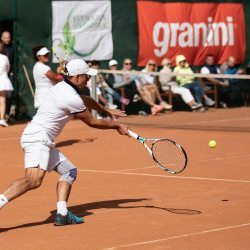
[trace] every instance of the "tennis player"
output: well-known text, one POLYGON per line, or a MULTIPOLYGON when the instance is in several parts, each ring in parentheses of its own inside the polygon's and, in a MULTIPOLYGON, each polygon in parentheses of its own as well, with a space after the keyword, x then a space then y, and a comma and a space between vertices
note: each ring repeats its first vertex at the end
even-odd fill
POLYGON ((47 65, 49 62, 49 55, 50 51, 43 45, 36 45, 32 50, 33 54, 33 58, 36 62, 36 63, 33 68, 33 75, 35 83, 36 88, 35 91, 35 97, 34 104, 35 108, 39 108, 42 103, 45 99, 52 86, 63 80, 59 75, 59 74, 63 69, 63 61, 59 63, 59 66, 56 73, 52 71, 50 67, 47 65))
POLYGON ((128 130, 128 126, 115 122, 95 119, 88 109, 93 109, 104 113, 109 117, 114 119, 114 116, 127 116, 122 110, 110 110, 104 107, 91 98, 86 96, 80 96, 80 90, 84 88, 91 75, 97 75, 97 70, 89 68, 85 61, 80 59, 76 59, 69 62, 66 66, 66 79, 52 87, 47 97, 38 110, 37 113, 25 129, 21 138, 21 145, 25 154, 25 177, 14 181, 0 196, 0 210, 9 202, 28 191, 40 187, 46 172, 56 171, 61 175, 57 187, 57 212, 54 225, 61 226, 71 224, 78 224, 83 222, 83 218, 79 218, 71 213, 67 209, 67 202, 71 191, 71 187, 77 176, 77 169, 59 150, 55 148, 55 144, 54 140, 61 132, 66 123, 71 120, 73 115, 91 127, 102 129, 116 129, 122 135, 126 135, 130 137, 128 130))

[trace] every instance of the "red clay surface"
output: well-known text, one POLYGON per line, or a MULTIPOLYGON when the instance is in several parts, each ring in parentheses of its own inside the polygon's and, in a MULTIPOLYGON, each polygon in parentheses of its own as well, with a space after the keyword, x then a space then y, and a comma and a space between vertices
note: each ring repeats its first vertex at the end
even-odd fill
MULTIPOLYGON (((186 150, 188 157, 188 166, 181 174, 172 175, 157 167, 147 152, 141 144, 132 138, 121 136, 115 131, 103 131, 89 128, 78 120, 72 120, 65 128, 56 141, 59 148, 78 168, 78 176, 73 188, 68 205, 71 212, 84 217, 85 223, 80 225, 58 227, 52 226, 56 209, 56 186, 59 176, 55 173, 47 174, 43 184, 39 189, 31 191, 11 202, 0 211, 0 249, 137 249, 250 249, 250 219, 249 215, 250 207, 250 169, 249 164, 250 158, 249 145, 250 133, 183 130, 131 126, 132 130, 144 137, 155 138, 167 138, 178 142, 186 150), (208 142, 213 139, 217 142, 217 146, 214 150, 208 147, 208 142)), ((19 143, 25 124, 20 124, 0 129, 0 193, 14 180, 24 176, 23 153, 19 143)))

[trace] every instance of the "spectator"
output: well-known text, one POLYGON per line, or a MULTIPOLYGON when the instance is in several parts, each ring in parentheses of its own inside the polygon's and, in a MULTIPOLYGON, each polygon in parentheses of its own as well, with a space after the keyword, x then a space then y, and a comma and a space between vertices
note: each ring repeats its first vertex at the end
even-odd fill
POLYGON ((166 58, 162 60, 162 62, 163 69, 158 72, 163 73, 166 75, 161 75, 159 76, 159 80, 161 85, 161 89, 165 92, 168 92, 169 90, 169 86, 171 86, 171 89, 172 93, 181 95, 181 97, 186 104, 193 110, 195 110, 202 107, 202 104, 200 104, 196 103, 189 89, 188 88, 180 87, 177 82, 173 80, 174 76, 169 76, 168 73, 169 75, 172 71, 171 66, 172 66, 171 61, 170 59, 166 58))
POLYGON ((49 63, 49 53, 50 51, 43 45, 36 45, 32 50, 33 54, 33 58, 36 62, 36 63, 33 68, 33 75, 35 83, 36 88, 35 93, 35 105, 34 103, 35 108, 39 108, 47 96, 48 93, 51 87, 57 83, 63 80, 62 78, 58 76, 63 69, 63 62, 60 62, 58 67, 56 73, 52 71, 50 67, 46 65, 49 63))
MULTIPOLYGON (((10 65, 10 70, 9 68, 8 76, 11 82, 12 86, 15 86, 13 85, 14 81, 14 46, 12 42, 11 41, 11 36, 9 32, 8 31, 4 31, 2 34, 1 39, 3 46, 2 54, 6 55, 8 57, 10 65)), ((6 100, 6 104, 5 119, 8 121, 10 117, 9 116, 11 107, 13 91, 9 91, 7 94, 6 100)))
MULTIPOLYGON (((207 97, 199 81, 194 81, 194 77, 188 76, 177 76, 176 79, 181 87, 187 88, 191 91, 194 91, 197 103, 202 105, 202 96, 205 100, 205 105, 209 106, 213 106, 215 103, 213 100, 207 97)), ((188 74, 193 74, 192 70, 189 66, 184 55, 178 55, 176 58, 176 68, 175 66, 174 71, 175 73, 188 74)), ((204 112, 206 108, 202 107, 200 109, 199 107, 199 112, 204 112)))
MULTIPOLYGON (((106 82, 101 74, 97 74, 97 83, 99 88, 103 89, 104 93, 106 97, 106 99, 109 104, 113 104, 113 98, 118 101, 126 105, 128 105, 130 102, 130 100, 120 96, 110 85, 106 82)), ((112 59, 109 63, 109 65, 111 65, 117 69, 118 64, 117 61, 113 60, 112 59)), ((95 61, 98 62, 93 64, 96 65, 95 69, 99 69, 100 65, 99 62, 95 61)))
MULTIPOLYGON (((240 75, 244 73, 243 70, 244 69, 238 69, 235 65, 235 58, 233 57, 229 57, 227 61, 227 64, 228 66, 226 70, 225 74, 240 75)), ((237 85, 240 89, 240 91, 245 92, 250 92, 250 89, 249 80, 240 79, 230 78, 229 81, 230 85, 237 85)))
MULTIPOLYGON (((123 84, 125 84, 118 87, 124 87, 125 91, 125 96, 130 99, 134 102, 137 102, 142 99, 141 98, 139 95, 139 93, 136 86, 135 81, 137 77, 135 73, 134 75, 133 73, 131 74, 123 74, 123 84)), ((130 58, 126 58, 123 62, 123 71, 135 71, 133 70, 132 69, 132 61, 130 58)))
POLYGON ((3 45, 4 44, 0 43, 0 125, 4 127, 7 127, 8 125, 4 118, 5 114, 6 106, 6 98, 7 94, 9 91, 13 91, 13 87, 8 77, 8 73, 10 69, 10 64, 7 56, 1 54, 1 53, 3 49, 3 45))
MULTIPOLYGON (((101 91, 99 87, 97 86, 96 87, 96 91, 97 101, 99 101, 104 104, 104 105, 110 109, 116 109, 117 107, 118 106, 111 103, 108 103, 105 97, 103 96, 101 91)), ((98 61, 94 60, 91 63, 92 63, 92 67, 90 68, 98 69, 100 64, 98 61)), ((90 78, 87 84, 87 86, 90 92, 91 95, 92 91, 92 79, 90 78)), ((96 86, 97 85, 103 80, 103 77, 99 74, 97 74, 96 82, 96 86)), ((98 114, 98 119, 102 119, 102 116, 98 114)), ((89 63, 88 61, 88 65, 90 65, 90 61, 89 63)), ((106 94, 104 93, 103 93, 104 95, 106 94)))
MULTIPOLYGON (((208 77, 203 80, 207 82, 214 83, 212 84, 210 84, 210 88, 214 88, 214 87, 213 84, 217 85, 218 90, 219 94, 219 103, 222 108, 228 108, 228 104, 232 105, 234 100, 238 94, 240 90, 238 86, 230 84, 227 80, 224 80, 220 78, 214 78, 208 77)), ((205 65, 201 68, 201 74, 219 74, 220 70, 214 65, 214 59, 213 55, 210 54, 206 56, 206 61, 205 65)))
MULTIPOLYGON (((158 88, 156 84, 157 83, 157 79, 155 75, 143 74, 142 73, 136 82, 138 88, 141 89, 141 87, 145 87, 151 94, 153 100, 156 101, 156 99, 158 100, 161 106, 162 106, 167 110, 172 108, 172 105, 170 105, 164 101, 163 100, 161 96, 158 88)), ((147 63, 146 67, 141 71, 143 72, 157 72, 157 66, 155 61, 153 60, 149 60, 147 63)))

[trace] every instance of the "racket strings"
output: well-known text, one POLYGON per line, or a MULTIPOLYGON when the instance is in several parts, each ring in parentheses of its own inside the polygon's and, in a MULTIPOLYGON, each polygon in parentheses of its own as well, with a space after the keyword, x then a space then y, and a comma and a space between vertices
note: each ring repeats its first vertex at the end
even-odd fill
POLYGON ((62 40, 58 39, 55 39, 53 42, 53 51, 58 60, 61 61, 65 60, 67 56, 67 49, 66 49, 64 44, 62 40))
POLYGON ((186 164, 186 158, 181 148, 178 147, 178 146, 171 142, 166 140, 159 140, 152 144, 152 152, 154 157, 159 164, 163 167, 170 171, 177 173, 183 170, 186 164))

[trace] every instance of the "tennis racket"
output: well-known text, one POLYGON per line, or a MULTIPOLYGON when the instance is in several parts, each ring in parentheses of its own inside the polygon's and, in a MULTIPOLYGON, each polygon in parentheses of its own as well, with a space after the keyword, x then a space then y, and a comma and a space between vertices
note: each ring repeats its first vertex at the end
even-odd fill
POLYGON ((173 141, 168 139, 149 139, 141 137, 135 133, 129 130, 129 134, 134 138, 136 139, 143 144, 159 167, 168 172, 173 174, 177 174, 181 172, 186 168, 187 162, 187 156, 185 151, 180 145, 173 141), (152 141, 151 149, 146 145, 145 141, 152 141))
POLYGON ((65 64, 67 59, 68 53, 66 45, 61 39, 54 39, 52 45, 52 50, 56 58, 61 62, 63 62, 63 66, 65 67, 65 64))

